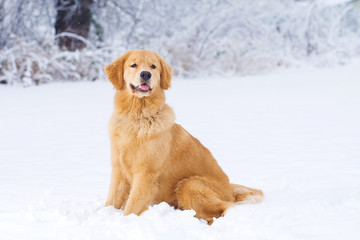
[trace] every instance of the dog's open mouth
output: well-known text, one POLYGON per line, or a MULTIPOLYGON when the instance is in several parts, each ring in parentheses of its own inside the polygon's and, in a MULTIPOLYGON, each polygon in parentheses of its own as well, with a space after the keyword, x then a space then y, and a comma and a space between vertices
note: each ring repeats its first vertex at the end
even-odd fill
POLYGON ((148 92, 152 90, 149 85, 146 84, 146 83, 142 83, 144 84, 138 85, 136 88, 134 85, 130 84, 130 86, 133 91, 148 92))

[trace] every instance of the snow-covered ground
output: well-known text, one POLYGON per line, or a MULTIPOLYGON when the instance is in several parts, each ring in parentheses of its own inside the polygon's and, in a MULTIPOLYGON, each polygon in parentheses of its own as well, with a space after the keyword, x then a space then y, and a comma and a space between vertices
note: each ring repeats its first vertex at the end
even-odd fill
POLYGON ((307 68, 286 70, 266 75, 227 79, 220 78, 190 80, 175 79, 166 101, 174 108, 179 123, 208 147, 233 182, 262 189, 265 194, 264 202, 256 205, 240 205, 228 211, 226 217, 217 219, 211 227, 193 217, 194 212, 175 210, 163 203, 152 208, 139 217, 133 215, 124 217, 123 212, 112 207, 104 207, 110 178, 109 141, 107 135, 107 122, 112 110, 112 100, 114 92, 110 83, 96 82, 58 83, 28 88, 0 87, 0 239, 157 239, 302 239, 360 239, 360 69, 359 64, 331 69, 317 69, 307 68))

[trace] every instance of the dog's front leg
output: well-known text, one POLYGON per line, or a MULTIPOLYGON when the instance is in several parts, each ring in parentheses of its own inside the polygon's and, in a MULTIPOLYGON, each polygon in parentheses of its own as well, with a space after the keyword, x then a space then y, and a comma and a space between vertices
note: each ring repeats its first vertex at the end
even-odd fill
POLYGON ((124 212, 124 215, 128 215, 132 213, 139 215, 148 208, 148 207, 152 202, 158 190, 157 181, 158 177, 153 174, 149 173, 142 173, 140 174, 136 174, 133 179, 133 182, 128 201, 127 201, 124 212))
POLYGON ((109 206, 111 205, 118 209, 124 209, 125 204, 128 197, 129 196, 130 186, 126 179, 123 177, 121 172, 118 166, 113 166, 109 191, 107 200, 105 206, 109 206))
POLYGON ((111 139, 112 142, 111 147, 111 160, 112 170, 110 186, 107 200, 105 206, 109 206, 111 205, 118 209, 124 209, 126 201, 127 201, 129 195, 130 189, 130 185, 127 180, 122 171, 121 170, 120 160, 119 158, 120 154, 118 150, 118 147, 114 144, 115 140, 111 139))

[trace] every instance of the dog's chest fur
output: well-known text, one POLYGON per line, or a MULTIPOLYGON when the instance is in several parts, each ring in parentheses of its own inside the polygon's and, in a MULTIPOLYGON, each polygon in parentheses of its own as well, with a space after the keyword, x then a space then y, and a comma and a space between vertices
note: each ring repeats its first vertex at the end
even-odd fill
POLYGON ((119 155, 118 158, 118 162, 129 180, 131 179, 133 174, 136 174, 133 169, 148 171, 161 167, 162 161, 159 161, 159 158, 163 158, 170 149, 164 142, 168 142, 170 145, 171 138, 170 129, 174 122, 174 114, 170 106, 164 105, 163 109, 155 114, 141 114, 135 115, 114 113, 111 118, 109 124, 109 129, 111 141, 115 145, 119 155), (164 150, 159 153, 159 149, 164 150), (153 161, 154 157, 158 160, 153 161), (154 162, 158 164, 155 167, 154 162), (164 140, 164 138, 169 138, 164 140))

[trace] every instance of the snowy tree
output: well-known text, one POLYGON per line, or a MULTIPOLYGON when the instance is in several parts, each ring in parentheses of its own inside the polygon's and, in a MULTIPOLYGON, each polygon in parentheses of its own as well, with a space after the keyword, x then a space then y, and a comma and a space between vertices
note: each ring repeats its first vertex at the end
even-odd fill
POLYGON ((55 28, 57 36, 57 41, 60 48, 65 49, 72 51, 79 49, 83 49, 87 44, 81 39, 87 39, 88 37, 92 15, 91 8, 94 1, 92 0, 57 0, 56 7, 57 13, 55 25, 55 28))

